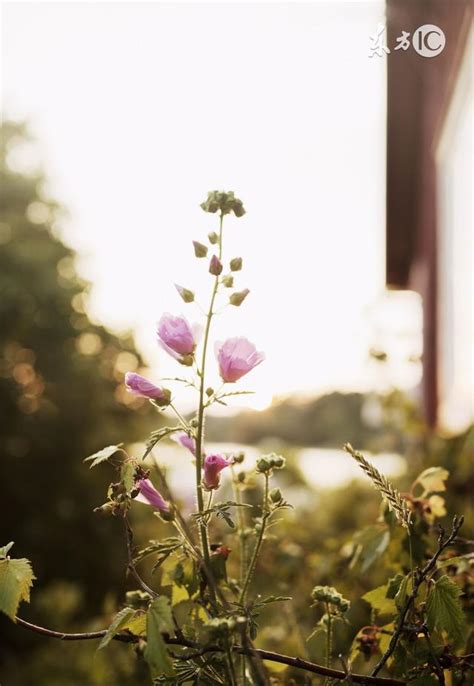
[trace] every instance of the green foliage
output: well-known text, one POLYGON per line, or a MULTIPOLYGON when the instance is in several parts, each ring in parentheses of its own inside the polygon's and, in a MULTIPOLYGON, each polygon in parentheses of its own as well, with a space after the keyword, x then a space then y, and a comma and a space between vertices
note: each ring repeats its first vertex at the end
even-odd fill
POLYGON ((108 629, 106 635, 102 639, 97 649, 101 649, 107 646, 116 634, 128 625, 131 619, 141 615, 136 610, 130 607, 125 607, 117 613, 114 619, 108 629))
POLYGON ((438 579, 432 582, 426 603, 426 612, 428 627, 432 630, 436 629, 442 631, 446 631, 448 635, 457 646, 461 643, 465 637, 466 623, 460 600, 462 592, 458 585, 453 582, 447 575, 443 575, 438 579))
POLYGON ((91 461, 90 468, 92 468, 106 461, 120 450, 121 450, 121 445, 112 445, 106 447, 90 456, 84 459, 85 462, 91 461))
POLYGON ((369 603, 376 612, 382 615, 395 614, 396 610, 395 600, 387 595, 389 588, 388 584, 384 585, 376 588, 364 594, 362 597, 365 601, 369 603))
POLYGON ((30 590, 33 584, 34 576, 30 561, 24 558, 18 559, 12 559, 8 556, 8 552, 14 543, 10 543, 0 549, 0 611, 4 613, 14 621, 21 601, 29 602, 30 598, 30 590))
POLYGON ((174 670, 170 658, 167 652, 166 645, 162 636, 162 632, 173 633, 174 628, 171 610, 168 597, 162 596, 153 601, 150 605, 147 614, 147 643, 144 655, 149 666, 152 677, 156 677, 162 675, 173 676, 174 670))

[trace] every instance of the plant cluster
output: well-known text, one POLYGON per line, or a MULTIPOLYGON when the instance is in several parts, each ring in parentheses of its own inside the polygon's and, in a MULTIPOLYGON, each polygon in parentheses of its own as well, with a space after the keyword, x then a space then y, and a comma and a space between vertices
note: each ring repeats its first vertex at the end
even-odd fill
MULTIPOLYGON (((69 635, 34 625, 16 615, 21 601, 27 601, 34 578, 29 560, 10 558, 11 543, 0 550, 0 609, 18 624, 44 635, 69 640, 99 639, 102 650, 113 640, 129 643, 148 664, 153 684, 238 685, 282 683, 272 671, 272 664, 287 665, 294 680, 300 672, 309 684, 312 677, 364 684, 429 686, 433 684, 468 684, 474 660, 467 650, 469 635, 462 604, 468 590, 472 556, 461 548, 456 555, 462 518, 454 517, 450 533, 435 525, 446 513, 443 495, 448 472, 438 467, 421 473, 408 493, 401 493, 360 453, 348 444, 344 447, 370 479, 385 503, 379 521, 353 538, 350 569, 360 566, 363 571, 386 555, 391 556, 390 569, 397 570, 385 583, 362 596, 372 609, 372 622, 366 626, 352 626, 350 614, 352 602, 331 586, 316 585, 310 595, 317 620, 308 642, 321 639, 325 646, 325 665, 257 647, 260 617, 271 604, 292 602, 290 597, 255 594, 253 583, 258 569, 260 554, 279 515, 291 507, 273 477, 285 467, 285 458, 275 453, 260 456, 254 465, 245 467, 245 454, 212 453, 206 449, 205 420, 209 408, 243 392, 234 385, 264 361, 264 355, 245 337, 234 337, 215 344, 215 358, 222 385, 213 389, 207 381, 212 322, 221 306, 240 307, 250 292, 233 284, 243 265, 241 257, 224 258, 224 218, 232 213, 236 219, 246 214, 242 202, 232 193, 213 191, 201 206, 205 212, 218 215, 218 228, 208 234, 206 242, 193 241, 194 253, 210 274, 210 294, 203 324, 192 324, 182 315, 163 314, 156 330, 158 344, 182 367, 184 375, 156 382, 130 371, 124 378, 128 392, 149 401, 158 412, 172 413, 176 423, 153 430, 140 457, 131 456, 122 445, 111 445, 85 459, 92 468, 107 464, 116 472, 105 502, 95 509, 122 522, 128 556, 127 569, 134 585, 107 630, 69 635), (188 455, 195 477, 195 511, 186 517, 170 490, 160 464, 159 442, 172 438, 188 455), (130 512, 139 502, 150 507, 170 533, 140 548, 136 547, 130 512), (196 389, 197 411, 186 417, 175 404, 176 390, 181 385, 196 389), (350 626, 353 632, 352 652, 344 656, 334 654, 333 639, 339 625, 350 626), (262 486, 259 506, 246 501, 248 484, 257 481, 262 486), (228 473, 233 489, 233 500, 219 500, 221 480, 228 473), (354 671, 361 661, 367 665, 371 673, 354 671), (141 570, 145 561, 151 562, 149 573, 141 570)), ((194 290, 180 285, 176 288, 184 304, 197 304, 194 290)))

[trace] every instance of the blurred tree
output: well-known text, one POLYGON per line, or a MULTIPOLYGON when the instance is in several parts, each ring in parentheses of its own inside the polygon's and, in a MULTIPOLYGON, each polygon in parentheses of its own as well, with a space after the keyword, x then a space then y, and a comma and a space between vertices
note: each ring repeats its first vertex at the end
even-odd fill
MULTIPOLYGON (((143 413, 130 412, 126 405, 141 406, 125 390, 122 382, 124 371, 136 369, 142 363, 130 336, 121 338, 92 323, 86 312, 88 284, 76 275, 74 253, 56 235, 61 213, 59 206, 43 197, 44 177, 38 173, 34 175, 16 172, 14 163, 30 142, 25 126, 7 122, 1 128, 0 174, 0 494, 2 505, 0 524, 0 542, 15 540, 16 556, 26 555, 32 560, 38 579, 37 588, 45 590, 58 578, 76 585, 82 601, 77 603, 75 619, 100 612, 105 592, 122 590, 124 583, 124 539, 120 522, 93 514, 92 509, 104 501, 104 487, 109 475, 96 470, 91 473, 82 461, 84 457, 108 444, 136 438, 145 434, 143 413)), ((12 640, 26 646, 28 639, 0 621, 8 638, 0 641, 0 654, 12 648, 12 640)))

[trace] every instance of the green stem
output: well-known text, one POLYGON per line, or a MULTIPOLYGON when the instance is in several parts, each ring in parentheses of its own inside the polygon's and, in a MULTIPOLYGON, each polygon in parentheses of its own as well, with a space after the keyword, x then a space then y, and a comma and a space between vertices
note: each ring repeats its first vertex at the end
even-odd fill
POLYGON ((266 523, 269 516, 268 505, 269 475, 265 473, 265 484, 262 505, 262 520, 260 529, 248 569, 239 600, 240 604, 244 604, 250 582, 254 572, 263 541, 266 527, 266 523))
POLYGON ((189 428, 188 424, 182 415, 172 402, 171 404, 170 402, 169 406, 175 413, 182 426, 185 431, 189 431, 189 428))
MULTIPOLYGON (((326 603, 327 622, 326 643, 326 666, 329 670, 331 663, 332 641, 332 618, 330 610, 329 603, 326 603)), ((325 685, 329 683, 329 679, 325 679, 325 685)))
MULTIPOLYGON (((196 440, 196 489, 198 509, 199 514, 202 514, 204 510, 204 500, 202 482, 203 445, 204 437, 205 393, 205 375, 207 351, 211 324, 214 306, 219 284, 219 277, 216 275, 211 296, 210 305, 208 311, 204 335, 200 373, 198 420, 198 426, 196 440)), ((206 524, 201 520, 199 530, 202 552, 206 571, 210 571, 210 555, 209 544, 206 524)), ((223 214, 220 215, 219 238, 219 258, 221 261, 222 255, 222 240, 223 214)), ((215 601, 215 592, 213 586, 212 580, 209 579, 209 589, 212 597, 215 601)))
POLYGON ((232 686, 238 686, 238 684, 233 662, 232 653, 229 640, 230 639, 226 638, 225 643, 225 651, 229 668, 229 672, 230 682, 232 686))

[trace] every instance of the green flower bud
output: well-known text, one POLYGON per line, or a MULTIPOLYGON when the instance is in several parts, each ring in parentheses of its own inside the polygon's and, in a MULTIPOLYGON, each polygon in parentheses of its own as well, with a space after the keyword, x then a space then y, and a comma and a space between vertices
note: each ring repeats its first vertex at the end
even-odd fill
POLYGON ((149 401, 153 404, 159 408, 166 407, 170 404, 171 400, 171 391, 165 388, 161 388, 162 394, 159 398, 155 398, 149 401))
POLYGON ((234 196, 236 195, 231 191, 227 192, 217 191, 210 191, 207 198, 201 205, 201 207, 205 212, 214 213, 220 211, 223 216, 232 212, 233 212, 236 217, 241 217, 245 212, 242 201, 234 196))
POLYGON ((194 362, 194 357, 192 353, 185 355, 181 356, 178 360, 179 363, 185 366, 192 366, 194 362))
POLYGON ((246 473, 242 471, 243 472, 239 472, 237 476, 237 481, 238 479, 239 483, 244 483, 246 479, 246 473))
POLYGON ((208 250, 207 246, 197 241, 193 241, 194 250, 196 258, 203 258, 207 256, 208 250))
POLYGON ((258 472, 263 473, 269 472, 272 466, 271 463, 267 458, 268 457, 262 457, 257 460, 256 467, 258 472))
POLYGON ((210 243, 213 244, 213 245, 218 243, 219 239, 219 237, 217 233, 213 231, 208 234, 208 238, 210 243))
POLYGON ((242 268, 242 258, 240 257, 235 257, 237 258, 233 258, 230 262, 230 268, 232 272, 240 271, 242 268))
POLYGON ((234 283, 234 279, 232 275, 229 274, 222 277, 222 283, 226 288, 230 288, 232 287, 234 283))
POLYGON ((270 491, 269 495, 270 501, 276 504, 277 504, 281 502, 283 498, 282 495, 281 491, 279 488, 275 488, 270 491))
POLYGON ((172 522, 175 518, 175 516, 172 510, 168 510, 170 511, 163 511, 155 512, 154 514, 165 522, 172 522))
POLYGON ((211 397, 214 393, 214 389, 212 387, 208 387, 205 392, 207 396, 207 397, 211 397))
POLYGON ((244 461, 245 457, 245 453, 244 452, 240 452, 236 454, 234 454, 234 464, 240 464, 244 461))
POLYGON ((190 426, 193 428, 198 428, 199 424, 199 422, 197 418, 192 418, 190 422, 190 426))
POLYGON ((230 304, 234 305, 235 306, 240 306, 242 302, 243 302, 249 293, 249 289, 245 289, 239 292, 235 292, 230 295, 229 300, 230 304))
POLYGON ((284 457, 279 455, 272 454, 272 455, 268 457, 270 458, 271 466, 276 469, 281 469, 285 467, 286 461, 284 457))
POLYGON ((183 287, 176 284, 175 285, 175 286, 178 292, 182 299, 185 303, 190 303, 194 301, 195 297, 194 292, 188 289, 183 287))

